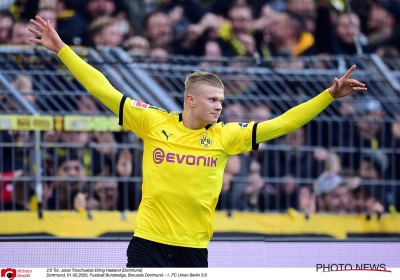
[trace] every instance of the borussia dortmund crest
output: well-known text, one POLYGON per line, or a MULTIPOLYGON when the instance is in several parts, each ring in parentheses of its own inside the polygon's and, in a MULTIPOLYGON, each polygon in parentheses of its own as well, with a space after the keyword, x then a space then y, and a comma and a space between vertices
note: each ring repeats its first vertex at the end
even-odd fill
POLYGON ((199 144, 204 148, 208 148, 212 145, 212 141, 211 138, 210 138, 206 135, 202 135, 199 139, 199 144))

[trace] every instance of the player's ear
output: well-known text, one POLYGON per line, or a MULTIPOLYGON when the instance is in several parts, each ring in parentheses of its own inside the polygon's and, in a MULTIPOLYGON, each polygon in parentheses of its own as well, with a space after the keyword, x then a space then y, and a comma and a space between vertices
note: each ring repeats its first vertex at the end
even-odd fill
POLYGON ((186 99, 187 105, 188 103, 189 107, 193 108, 194 107, 194 103, 195 103, 194 97, 193 95, 189 93, 188 95, 187 93, 186 99))

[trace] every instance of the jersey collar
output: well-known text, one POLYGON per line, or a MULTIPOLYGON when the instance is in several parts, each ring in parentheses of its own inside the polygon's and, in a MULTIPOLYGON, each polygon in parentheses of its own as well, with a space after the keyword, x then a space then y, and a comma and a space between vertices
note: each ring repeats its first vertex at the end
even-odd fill
MULTIPOLYGON (((214 124, 207 124, 205 127, 206 131, 207 130, 214 124)), ((179 113, 179 122, 182 122, 182 113, 179 113)))

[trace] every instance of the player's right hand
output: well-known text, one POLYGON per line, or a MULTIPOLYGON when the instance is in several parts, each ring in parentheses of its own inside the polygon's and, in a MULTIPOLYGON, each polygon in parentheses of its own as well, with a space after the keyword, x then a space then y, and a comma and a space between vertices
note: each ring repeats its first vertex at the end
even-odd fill
POLYGON ((31 19, 30 22, 38 29, 34 29, 29 27, 28 30, 40 39, 34 38, 29 38, 29 41, 38 44, 42 45, 48 49, 57 53, 61 50, 64 45, 65 45, 49 21, 44 21, 40 16, 36 16, 35 19, 31 19))

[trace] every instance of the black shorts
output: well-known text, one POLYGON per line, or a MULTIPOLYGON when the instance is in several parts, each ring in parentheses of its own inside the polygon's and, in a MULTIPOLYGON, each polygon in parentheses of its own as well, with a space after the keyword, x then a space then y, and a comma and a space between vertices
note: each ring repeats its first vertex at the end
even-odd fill
POLYGON ((208 267, 208 249, 203 249, 183 247, 168 245, 155 242, 136 237, 134 236, 130 242, 127 251, 127 267, 208 267))

